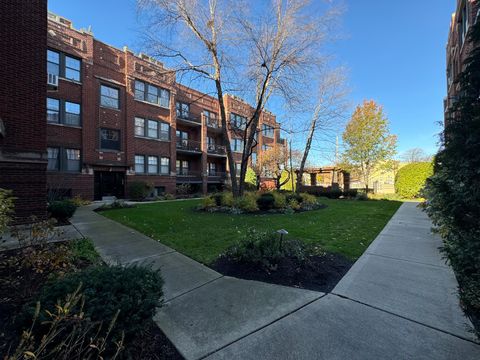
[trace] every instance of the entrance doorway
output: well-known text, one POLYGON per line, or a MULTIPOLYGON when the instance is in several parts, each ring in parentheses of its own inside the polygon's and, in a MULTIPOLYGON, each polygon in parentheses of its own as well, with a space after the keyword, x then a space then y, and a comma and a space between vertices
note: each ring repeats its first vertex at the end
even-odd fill
POLYGON ((94 171, 94 174, 94 194, 95 200, 101 200, 105 196, 114 196, 118 198, 124 198, 125 178, 125 172, 94 171))

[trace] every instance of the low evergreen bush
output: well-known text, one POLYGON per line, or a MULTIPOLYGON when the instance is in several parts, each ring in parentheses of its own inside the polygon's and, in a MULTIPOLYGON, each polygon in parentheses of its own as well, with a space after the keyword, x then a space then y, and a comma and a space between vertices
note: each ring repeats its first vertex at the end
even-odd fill
MULTIPOLYGON (((84 312, 93 321, 110 321, 119 312, 113 332, 116 336, 120 336, 119 331, 124 331, 127 339, 143 329, 145 323, 152 318, 157 307, 161 305, 162 289, 163 282, 159 272, 144 267, 134 266, 127 267, 119 266, 94 266, 82 271, 68 274, 62 278, 52 280, 44 286, 38 299, 43 308, 54 309, 56 304, 74 292, 81 285, 80 290, 85 297, 84 312)), ((23 319, 31 319, 35 309, 35 304, 31 304, 25 308, 23 319)))
POLYGON ((128 193, 131 200, 137 201, 141 201, 146 199, 151 193, 153 189, 152 185, 145 183, 147 182, 139 181, 135 181, 128 184, 128 193))
POLYGON ((257 199, 257 204, 259 209, 264 211, 269 210, 274 208, 275 199, 273 194, 268 192, 266 193, 262 193, 257 199))
POLYGON ((257 198, 255 193, 250 192, 246 192, 243 196, 237 199, 235 199, 235 203, 234 206, 246 212, 254 212, 259 210, 257 203, 257 198))
POLYGON ((66 221, 71 218, 74 214, 76 210, 77 206, 70 200, 63 200, 59 201, 55 201, 48 205, 48 211, 52 217, 62 222, 66 221))

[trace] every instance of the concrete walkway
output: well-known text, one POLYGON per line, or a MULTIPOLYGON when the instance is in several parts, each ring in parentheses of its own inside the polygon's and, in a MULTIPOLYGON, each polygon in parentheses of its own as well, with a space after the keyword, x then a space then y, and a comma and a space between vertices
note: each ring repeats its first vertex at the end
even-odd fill
POLYGON ((458 305, 455 276, 441 259, 437 249, 441 241, 430 233, 430 222, 414 203, 404 203, 382 232, 332 292, 328 294, 226 277, 135 231, 92 212, 89 207, 79 209, 72 222, 82 234, 91 238, 105 260, 122 264, 147 263, 161 269, 165 282, 165 303, 154 319, 186 359, 437 359, 480 359, 480 345, 475 342, 470 323, 463 315, 458 305))

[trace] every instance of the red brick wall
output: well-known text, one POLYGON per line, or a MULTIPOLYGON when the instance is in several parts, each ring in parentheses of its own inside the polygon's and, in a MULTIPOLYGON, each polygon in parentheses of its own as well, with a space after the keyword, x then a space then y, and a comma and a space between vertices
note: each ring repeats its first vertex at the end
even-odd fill
POLYGON ((16 221, 20 223, 28 221, 30 214, 42 218, 46 216, 46 118, 45 114, 46 100, 46 77, 47 0, 10 0, 0 2, 0 37, 1 41, 0 90, 0 115, 6 130, 5 137, 0 136, 0 187, 14 190, 16 221))

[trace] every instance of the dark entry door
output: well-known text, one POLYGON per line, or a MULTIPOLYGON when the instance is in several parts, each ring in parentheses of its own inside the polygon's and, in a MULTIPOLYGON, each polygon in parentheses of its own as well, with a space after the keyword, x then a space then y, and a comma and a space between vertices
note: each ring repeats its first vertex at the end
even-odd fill
POLYGON ((105 196, 114 196, 118 198, 123 198, 124 196, 125 173, 121 172, 95 171, 94 176, 95 176, 94 183, 95 200, 101 200, 105 196))

